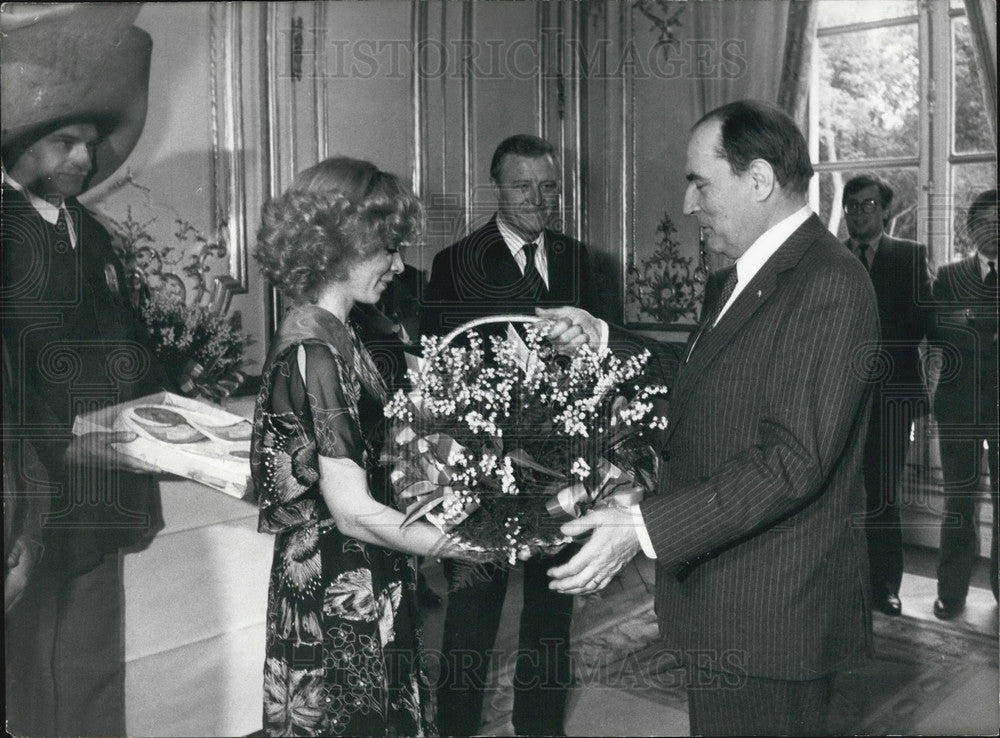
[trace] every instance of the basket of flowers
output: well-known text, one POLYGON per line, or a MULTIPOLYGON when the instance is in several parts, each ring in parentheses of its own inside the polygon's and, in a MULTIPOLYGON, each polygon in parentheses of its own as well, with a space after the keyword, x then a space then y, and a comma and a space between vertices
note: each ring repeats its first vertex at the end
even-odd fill
POLYGON ((584 345, 572 358, 560 357, 543 336, 544 324, 535 316, 495 316, 470 322, 442 338, 422 338, 423 358, 410 373, 412 392, 399 391, 384 410, 390 422, 385 451, 398 506, 406 513, 403 526, 423 517, 458 542, 514 562, 522 547, 552 548, 568 541, 558 530, 564 521, 602 504, 635 502, 654 488, 659 457, 654 447, 655 432, 666 427, 666 419, 656 411, 654 399, 667 396, 667 388, 641 382, 649 353, 623 358, 606 349, 598 352, 584 345), (507 337, 492 336, 489 352, 476 328, 498 322, 509 323, 507 337), (526 325, 523 339, 512 324, 526 325))

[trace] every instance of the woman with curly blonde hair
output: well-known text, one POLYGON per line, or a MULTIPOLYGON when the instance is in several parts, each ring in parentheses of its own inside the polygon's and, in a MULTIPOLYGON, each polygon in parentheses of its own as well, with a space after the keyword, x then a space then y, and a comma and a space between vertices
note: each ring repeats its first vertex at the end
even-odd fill
POLYGON ((392 507, 387 475, 378 462, 384 433, 385 385, 347 320, 354 303, 375 303, 394 276, 404 270, 399 250, 421 236, 423 206, 398 178, 366 162, 339 156, 322 162, 300 173, 286 193, 265 205, 255 255, 265 276, 293 303, 272 340, 255 413, 251 465, 260 510, 259 531, 276 534, 268 604, 266 656, 264 675, 264 728, 269 735, 424 735, 434 730, 427 714, 427 682, 420 668, 420 632, 413 554, 474 558, 448 544, 434 527, 421 521, 401 529, 403 515, 392 507))

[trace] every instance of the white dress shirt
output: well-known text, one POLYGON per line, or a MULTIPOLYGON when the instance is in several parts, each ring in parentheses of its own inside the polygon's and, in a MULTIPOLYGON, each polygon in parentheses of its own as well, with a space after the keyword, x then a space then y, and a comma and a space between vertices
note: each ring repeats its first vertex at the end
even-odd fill
POLYGON ((989 265, 992 261, 995 270, 997 267, 997 258, 989 259, 980 252, 976 251, 981 280, 985 280, 985 279, 989 272, 989 265))
POLYGON ((77 239, 73 222, 64 204, 56 205, 34 194, 12 178, 4 169, 2 175, 4 183, 23 194, 42 219, 54 226, 58 222, 60 211, 64 212, 67 229, 67 234, 71 247, 75 249, 77 239))
POLYGON ((864 254, 864 261, 861 262, 866 265, 870 272, 875 256, 880 246, 882 236, 881 232, 878 237, 870 241, 866 241, 859 239, 849 238, 849 247, 853 254, 861 259, 862 254, 858 244, 867 242, 868 246, 864 254))
MULTIPOLYGON (((813 213, 807 204, 772 227, 760 236, 743 254, 735 263, 738 279, 736 287, 716 319, 716 324, 764 265, 785 242, 813 213)), ((641 514, 641 508, 636 503, 630 509, 642 550, 650 558, 656 558, 655 550, 641 514)))
MULTIPOLYGON (((497 213, 496 220, 499 231, 523 275, 527 264, 524 247, 528 241, 520 236, 504 222, 501 215, 497 213)), ((545 235, 544 230, 534 241, 538 246, 535 252, 534 264, 547 289, 549 285, 547 254, 545 246, 545 235)))
POLYGON ((767 261, 778 249, 810 216, 812 212, 808 205, 804 206, 762 234, 743 254, 736 262, 736 267, 738 280, 734 290, 719 314, 714 327, 725 313, 767 261))

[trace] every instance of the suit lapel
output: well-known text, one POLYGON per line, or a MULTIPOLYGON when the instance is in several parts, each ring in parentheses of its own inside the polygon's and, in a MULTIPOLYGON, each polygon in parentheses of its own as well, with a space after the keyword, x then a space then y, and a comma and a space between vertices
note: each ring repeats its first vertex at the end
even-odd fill
POLYGON ((471 258, 474 264, 461 266, 453 265, 456 289, 460 297, 467 300, 480 301, 489 299, 493 289, 483 290, 487 285, 504 290, 510 290, 520 282, 522 274, 499 230, 494 216, 487 224, 469 236, 469 254, 456 252, 454 258, 463 260, 471 258), (468 280, 459 278, 458 275, 471 269, 475 275, 483 275, 476 278, 482 282, 467 284, 468 280))
POLYGON ((546 230, 545 235, 548 270, 548 293, 545 298, 551 302, 578 305, 581 299, 578 281, 582 275, 580 264, 572 263, 576 257, 576 253, 563 235, 546 230))
POLYGON ((883 234, 880 240, 870 271, 870 276, 877 296, 893 293, 893 284, 899 279, 901 275, 906 276, 910 266, 905 260, 905 252, 899 247, 899 243, 894 239, 883 234))
POLYGON ((766 304, 778 288, 778 275, 797 265, 806 251, 826 230, 816 216, 812 214, 765 263, 719 320, 714 328, 700 338, 687 363, 682 365, 676 380, 670 412, 670 422, 666 431, 665 442, 670 440, 697 384, 707 376, 711 366, 724 348, 730 344, 762 306, 766 304))

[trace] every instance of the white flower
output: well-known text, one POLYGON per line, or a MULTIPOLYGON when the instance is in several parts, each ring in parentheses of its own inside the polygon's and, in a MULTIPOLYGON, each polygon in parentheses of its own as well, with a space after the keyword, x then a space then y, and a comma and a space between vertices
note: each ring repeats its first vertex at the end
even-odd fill
POLYGON ((586 479, 590 474, 591 468, 584 458, 578 457, 574 462, 571 469, 571 474, 582 480, 586 479))
POLYGON ((451 448, 446 463, 449 466, 463 465, 464 467, 468 463, 463 449, 456 445, 451 448))
POLYGON ((502 490, 504 494, 518 494, 519 491, 516 485, 513 472, 513 464, 510 457, 505 456, 503 460, 503 465, 498 469, 501 482, 502 490))
POLYGON ((653 429, 663 430, 667 428, 668 424, 668 419, 664 416, 653 416, 649 422, 649 427, 653 429))
POLYGON ((479 467, 482 472, 486 474, 492 473, 496 467, 498 460, 497 455, 490 453, 484 453, 479 462, 479 467))

